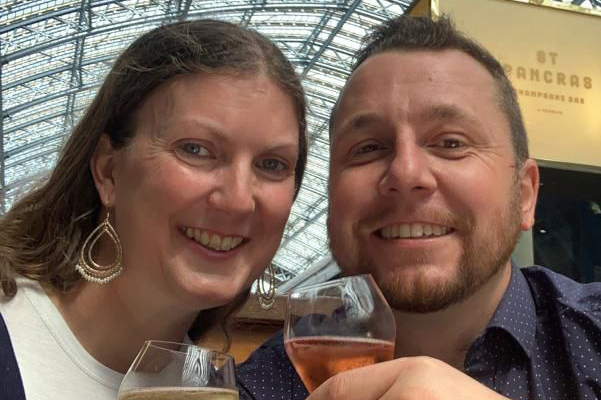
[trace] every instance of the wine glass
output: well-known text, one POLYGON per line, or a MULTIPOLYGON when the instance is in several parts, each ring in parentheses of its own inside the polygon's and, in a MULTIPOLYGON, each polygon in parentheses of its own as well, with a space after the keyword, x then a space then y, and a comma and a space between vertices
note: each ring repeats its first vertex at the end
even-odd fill
POLYGON ((145 342, 124 378, 119 389, 118 400, 238 400, 239 396, 236 386, 234 368, 234 360, 231 355, 190 344, 151 340, 145 342))
POLYGON ((309 392, 312 392, 328 378, 343 371, 393 359, 394 353, 396 326, 392 312, 381 292, 370 275, 357 275, 293 290, 288 295, 288 303, 284 331, 284 342, 286 351, 295 368, 309 392))

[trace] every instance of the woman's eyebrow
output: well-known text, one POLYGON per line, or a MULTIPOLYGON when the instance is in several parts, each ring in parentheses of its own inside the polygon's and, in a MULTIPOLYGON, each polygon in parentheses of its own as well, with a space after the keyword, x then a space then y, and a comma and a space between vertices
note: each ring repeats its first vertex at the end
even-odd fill
POLYGON ((171 129, 175 126, 186 126, 194 128, 202 129, 204 131, 225 141, 229 139, 221 132, 219 127, 215 124, 210 122, 203 119, 195 118, 186 118, 184 119, 178 119, 166 121, 161 126, 160 134, 163 134, 171 129))

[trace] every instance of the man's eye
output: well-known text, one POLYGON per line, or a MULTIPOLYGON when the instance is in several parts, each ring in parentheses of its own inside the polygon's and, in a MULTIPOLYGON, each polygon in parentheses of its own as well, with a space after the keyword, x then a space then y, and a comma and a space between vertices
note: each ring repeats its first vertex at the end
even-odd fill
POLYGON ((366 154, 384 149, 384 147, 379 144, 375 143, 370 143, 368 144, 362 145, 356 148, 352 151, 352 154, 357 156, 366 154))
POLYGON ((449 139, 444 139, 439 142, 439 146, 445 148, 450 149, 454 149, 463 147, 464 145, 460 140, 456 139, 448 138, 449 139))

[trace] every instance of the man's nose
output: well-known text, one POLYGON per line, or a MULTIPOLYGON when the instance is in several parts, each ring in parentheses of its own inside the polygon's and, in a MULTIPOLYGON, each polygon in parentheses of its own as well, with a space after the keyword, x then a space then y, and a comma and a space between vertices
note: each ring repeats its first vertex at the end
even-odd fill
POLYGON ((397 195, 409 196, 414 195, 423 196, 431 194, 437 188, 437 181, 432 169, 431 160, 426 149, 414 142, 404 142, 396 144, 379 184, 380 193, 384 196, 397 195))
POLYGON ((223 170, 221 174, 217 177, 215 186, 208 197, 208 203, 212 208, 230 213, 242 214, 251 212, 255 210, 255 199, 253 173, 250 167, 240 166, 233 166, 223 170))

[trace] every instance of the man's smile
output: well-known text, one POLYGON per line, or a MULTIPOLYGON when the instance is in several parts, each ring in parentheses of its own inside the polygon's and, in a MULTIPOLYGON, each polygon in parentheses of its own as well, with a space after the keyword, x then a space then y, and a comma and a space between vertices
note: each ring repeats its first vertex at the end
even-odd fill
POLYGON ((385 239, 410 238, 425 238, 442 236, 454 231, 453 227, 449 227, 435 224, 423 223, 402 223, 398 224, 390 225, 376 231, 376 235, 385 239))

